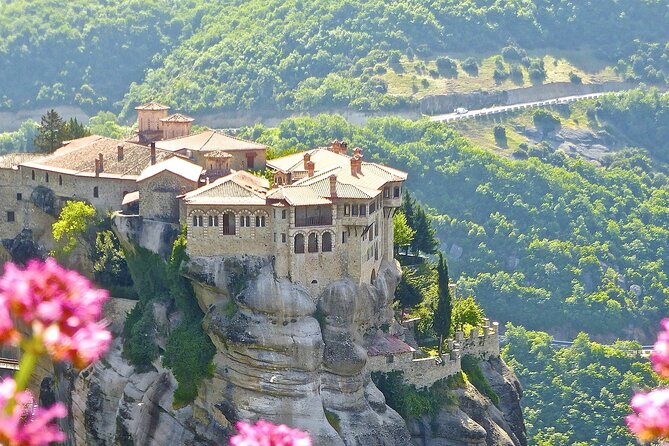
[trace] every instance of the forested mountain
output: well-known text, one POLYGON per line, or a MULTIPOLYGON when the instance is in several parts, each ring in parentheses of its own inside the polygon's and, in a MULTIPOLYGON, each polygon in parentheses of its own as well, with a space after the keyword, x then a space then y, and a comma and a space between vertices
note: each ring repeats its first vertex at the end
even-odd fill
MULTIPOLYGON (((391 72, 410 79, 430 70, 432 78, 441 76, 447 63, 437 63, 437 71, 430 69, 437 58, 454 53, 469 55, 469 68, 476 67, 482 53, 497 54, 508 44, 529 50, 575 50, 587 47, 607 64, 616 67, 621 76, 656 82, 666 81, 669 31, 661 25, 669 20, 669 10, 664 2, 653 0, 591 0, 583 3, 564 0, 537 0, 518 2, 442 0, 314 0, 185 1, 157 0, 84 1, 14 0, 0 4, 0 108, 15 109, 45 105, 78 104, 91 111, 117 108, 156 98, 191 113, 243 109, 288 109, 307 110, 337 106, 364 110, 395 107, 412 100, 411 95, 387 94, 391 72)), ((518 62, 529 66, 531 59, 513 50, 504 56, 520 55, 518 62)))

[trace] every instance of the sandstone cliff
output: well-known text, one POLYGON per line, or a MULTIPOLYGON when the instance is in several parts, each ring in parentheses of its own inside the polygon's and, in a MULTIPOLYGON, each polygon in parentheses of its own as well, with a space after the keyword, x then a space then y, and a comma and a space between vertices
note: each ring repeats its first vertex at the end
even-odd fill
MULTIPOLYGON (((236 420, 264 419, 287 424, 309 431, 316 445, 378 446, 387 445, 526 445, 519 404, 520 386, 501 360, 495 358, 483 363, 481 368, 500 397, 499 409, 470 385, 456 391, 460 406, 455 409, 444 409, 435 417, 407 422, 386 404, 384 397, 371 380, 367 365, 366 345, 370 337, 384 330, 397 330, 390 304, 400 276, 396 263, 384 262, 374 286, 359 285, 345 278, 331 284, 318 296, 311 296, 302 286, 274 277, 272 259, 240 255, 226 258, 192 258, 183 270, 193 284, 198 303, 205 313, 204 328, 216 347, 213 377, 202 382, 195 403, 179 409, 173 407, 172 396, 177 385, 170 371, 155 361, 151 370, 140 374, 121 356, 121 343, 118 338, 107 358, 79 374, 74 383, 72 408, 75 444, 126 445, 180 444, 199 445, 225 445, 236 420)), ((126 243, 146 237, 141 224, 121 237, 126 243)), ((161 318, 169 331, 169 314, 161 318)), ((165 313, 164 309, 155 308, 156 314, 165 313)))

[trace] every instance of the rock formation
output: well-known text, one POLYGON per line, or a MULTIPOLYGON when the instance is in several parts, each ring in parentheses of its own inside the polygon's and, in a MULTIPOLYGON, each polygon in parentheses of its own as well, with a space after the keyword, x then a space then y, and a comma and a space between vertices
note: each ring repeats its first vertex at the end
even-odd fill
MULTIPOLYGON (((300 285, 275 277, 271 258, 240 256, 192 258, 183 271, 192 282, 199 305, 205 313, 204 328, 216 347, 213 377, 202 382, 196 402, 181 408, 173 408, 172 397, 177 384, 171 373, 156 360, 151 370, 140 374, 121 356, 121 340, 117 339, 106 358, 80 374, 73 385, 72 410, 76 444, 123 445, 185 444, 194 445, 226 445, 235 421, 263 419, 286 424, 308 431, 318 446, 501 445, 525 446, 524 427, 518 403, 521 388, 511 373, 498 358, 482 363, 482 369, 500 398, 499 409, 471 386, 456 390, 461 407, 454 409, 443 409, 436 418, 407 422, 386 404, 383 394, 376 388, 367 369, 366 344, 371 336, 396 327, 390 306, 400 275, 396 263, 384 262, 374 285, 359 285, 345 278, 330 284, 319 296, 312 296, 300 285)), ((119 237, 123 240, 142 240, 144 229, 141 223, 119 237)))

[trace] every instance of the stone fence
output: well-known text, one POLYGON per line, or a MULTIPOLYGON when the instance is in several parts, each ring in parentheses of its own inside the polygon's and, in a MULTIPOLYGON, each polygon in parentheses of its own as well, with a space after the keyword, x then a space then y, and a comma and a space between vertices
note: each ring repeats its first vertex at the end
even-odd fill
POLYGON ((462 370, 461 365, 461 358, 465 355, 471 355, 483 360, 493 357, 498 357, 500 353, 499 342, 499 322, 490 322, 487 318, 481 326, 472 329, 467 337, 462 331, 455 332, 455 340, 448 340, 448 352, 440 357, 415 358, 411 352, 385 356, 369 356, 367 364, 370 371, 388 373, 396 371, 402 372, 406 384, 413 385, 417 388, 426 388, 431 386, 436 382, 454 375, 462 370))

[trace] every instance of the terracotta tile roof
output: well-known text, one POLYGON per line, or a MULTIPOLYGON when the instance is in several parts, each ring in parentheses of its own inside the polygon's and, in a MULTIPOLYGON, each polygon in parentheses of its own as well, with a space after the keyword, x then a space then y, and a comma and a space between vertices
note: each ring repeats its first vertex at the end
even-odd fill
POLYGON ((161 122, 174 122, 185 123, 192 122, 195 120, 194 119, 185 115, 179 113, 175 113, 165 118, 160 119, 161 122))
POLYGON ((234 151, 257 150, 266 150, 266 146, 250 141, 240 139, 211 130, 209 130, 198 134, 159 141, 156 142, 156 147, 168 151, 176 151, 186 149, 205 152, 222 150, 228 152, 234 151))
POLYGON ((188 193, 184 197, 187 204, 211 205, 266 205, 266 195, 269 188, 269 183, 266 179, 255 176, 244 171, 238 171, 218 179, 210 184, 188 193))
POLYGON ((415 351, 415 349, 407 344, 396 336, 388 335, 378 336, 373 339, 371 344, 368 348, 367 352, 369 356, 386 356, 404 353, 411 353, 415 351))
MULTIPOLYGON (((140 145, 96 135, 92 135, 72 141, 49 155, 27 162, 21 163, 21 166, 30 167, 68 174, 95 175, 95 160, 99 158, 99 154, 103 153, 103 169, 99 176, 104 177, 125 177, 135 179, 150 163, 150 148, 140 145), (123 159, 118 161, 118 145, 123 145, 123 159)), ((175 155, 164 151, 156 151, 156 161, 159 162, 175 155)))
POLYGON ((268 199, 285 201, 292 206, 299 206, 322 205, 331 204, 331 201, 318 195, 314 190, 309 187, 293 186, 281 186, 276 189, 272 189, 267 197, 268 199))
POLYGON ((185 159, 175 156, 154 165, 151 165, 143 170, 136 181, 140 182, 152 177, 162 172, 167 171, 171 172, 186 179, 194 182, 198 182, 203 171, 202 167, 185 159))
POLYGON ((135 202, 139 201, 139 191, 133 191, 135 192, 130 192, 124 195, 122 202, 122 205, 126 205, 135 202))
POLYGON ((162 110, 169 110, 170 108, 171 107, 152 101, 145 104, 135 107, 135 110, 151 110, 155 111, 162 110))
POLYGON ((314 162, 316 172, 325 168, 330 168, 334 166, 341 165, 349 162, 349 157, 345 155, 340 155, 333 152, 328 149, 322 148, 317 148, 266 161, 267 166, 275 170, 286 172, 305 172, 304 163, 304 154, 309 154, 311 162, 314 162))

